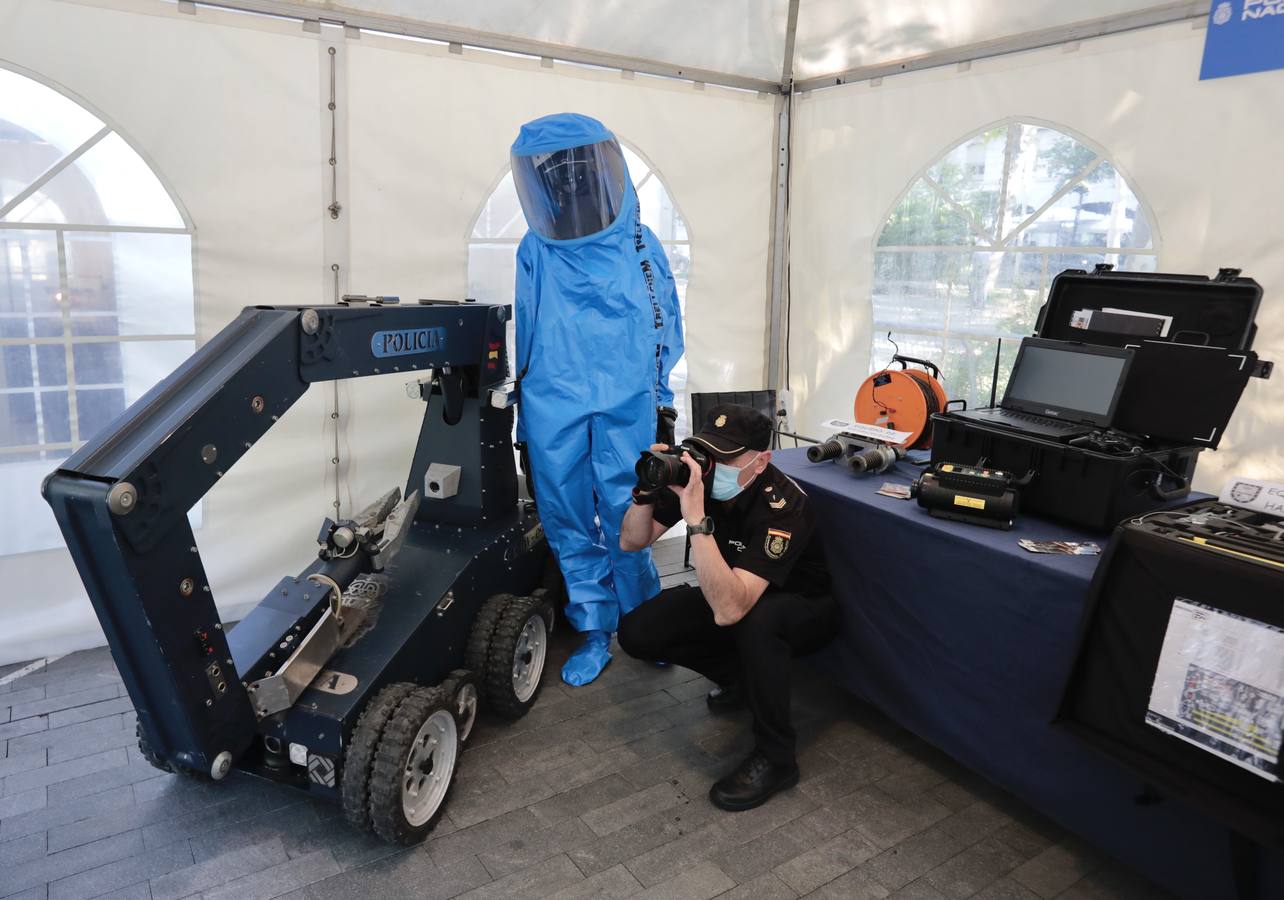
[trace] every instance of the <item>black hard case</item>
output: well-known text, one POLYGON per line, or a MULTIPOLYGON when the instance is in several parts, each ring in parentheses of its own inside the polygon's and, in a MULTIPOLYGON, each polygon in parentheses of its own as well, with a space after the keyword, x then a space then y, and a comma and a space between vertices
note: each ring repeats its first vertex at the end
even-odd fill
MULTIPOLYGON (((1114 427, 1123 432, 1216 449, 1248 380, 1258 369, 1258 359, 1251 349, 1256 333, 1255 317, 1263 293, 1259 283, 1233 269, 1223 269, 1214 277, 1158 273, 1116 272, 1101 265, 1091 273, 1080 270, 1066 270, 1055 277, 1036 324, 1036 334, 1041 338, 1134 349, 1133 363, 1115 413, 1114 427), (1071 324, 1079 311, 1121 309, 1172 317, 1168 335, 1144 338, 1136 334, 1108 329, 1084 329, 1071 324)), ((1123 317, 1106 317, 1116 323, 1123 317)))
POLYGON ((1216 277, 1156 273, 1116 272, 1104 264, 1093 271, 1067 270, 1056 276, 1036 322, 1036 337, 1135 349, 1133 364, 1115 415, 1116 429, 1152 438, 1145 453, 1111 455, 959 419, 947 413, 934 416, 932 461, 987 465, 1030 478, 1021 489, 1022 509, 1104 532, 1126 517, 1163 506, 1188 495, 1199 452, 1217 444, 1250 375, 1263 374, 1251 346, 1256 333, 1255 316, 1262 294, 1260 284, 1232 269, 1222 269, 1216 277), (1173 317, 1167 337, 1143 341, 1136 334, 1078 328, 1070 324, 1076 311, 1110 309, 1131 310, 1173 317))
POLYGON ((1019 479, 1029 477, 1028 483, 1019 488, 1021 509, 1097 531, 1108 531, 1124 518, 1159 507, 1186 496, 1201 447, 1177 446, 1123 457, 1024 435, 954 417, 948 413, 934 415, 932 461, 985 466, 1011 472, 1019 479))
MULTIPOLYGON (((1236 831, 1267 846, 1284 850, 1284 785, 1270 781, 1146 724, 1146 711, 1174 600, 1178 596, 1277 627, 1284 627, 1284 570, 1269 562, 1256 562, 1204 549, 1181 537, 1181 531, 1156 524, 1153 519, 1121 523, 1095 572, 1079 628, 1074 664, 1055 721, 1136 773, 1140 781, 1157 788, 1162 796, 1177 798, 1226 823, 1236 831)), ((1179 508, 1184 513, 1214 512, 1222 504, 1207 499, 1179 508)), ((1177 518, 1175 509, 1159 518, 1177 518)))

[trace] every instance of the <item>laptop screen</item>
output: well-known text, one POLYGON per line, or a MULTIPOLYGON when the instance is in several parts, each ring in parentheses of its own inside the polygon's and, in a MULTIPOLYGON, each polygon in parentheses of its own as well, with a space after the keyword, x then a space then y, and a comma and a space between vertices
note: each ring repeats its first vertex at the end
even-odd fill
POLYGON ((1058 346, 1026 339, 1023 343, 1004 396, 1003 406, 1077 422, 1108 426, 1124 373, 1132 354, 1124 349, 1072 346, 1058 346))

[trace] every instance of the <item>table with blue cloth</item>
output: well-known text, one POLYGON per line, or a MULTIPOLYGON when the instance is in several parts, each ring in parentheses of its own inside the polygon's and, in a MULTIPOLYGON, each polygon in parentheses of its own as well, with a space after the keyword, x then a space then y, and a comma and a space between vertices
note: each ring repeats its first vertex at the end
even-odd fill
MULTIPOLYGON (((1079 622, 1098 557, 1034 554, 1019 547, 1018 539, 1094 541, 1104 548, 1109 535, 1088 533, 1023 513, 1009 532, 935 518, 914 502, 876 494, 883 482, 910 484, 923 469, 904 461, 882 475, 855 476, 831 462, 810 464, 800 448, 775 452, 773 462, 802 486, 815 508, 844 621, 841 637, 815 659, 822 670, 905 728, 1178 895, 1205 900, 1235 897, 1229 829, 1174 800, 1139 805, 1144 785, 1136 776, 1052 723, 1073 658, 1079 622)), ((1284 897, 1284 864, 1274 855, 1263 859, 1261 897, 1284 897)))

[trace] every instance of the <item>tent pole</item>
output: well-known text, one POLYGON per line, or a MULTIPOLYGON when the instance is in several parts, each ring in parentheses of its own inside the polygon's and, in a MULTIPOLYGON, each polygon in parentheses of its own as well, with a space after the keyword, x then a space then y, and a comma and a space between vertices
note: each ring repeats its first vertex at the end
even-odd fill
POLYGON ((766 386, 772 390, 788 389, 787 373, 782 373, 782 347, 786 339, 785 318, 788 290, 788 243, 790 160, 790 134, 793 100, 793 59, 800 0, 790 0, 785 40, 780 97, 776 102, 775 197, 772 216, 771 261, 771 289, 769 306, 766 386))

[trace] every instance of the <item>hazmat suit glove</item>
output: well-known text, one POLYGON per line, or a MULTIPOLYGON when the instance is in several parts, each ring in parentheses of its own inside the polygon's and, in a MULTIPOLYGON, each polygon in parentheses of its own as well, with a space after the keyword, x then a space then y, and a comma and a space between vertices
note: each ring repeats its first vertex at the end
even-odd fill
POLYGON ((675 431, 678 414, 675 408, 660 405, 657 409, 657 420, 656 443, 672 446, 675 442, 675 431))

